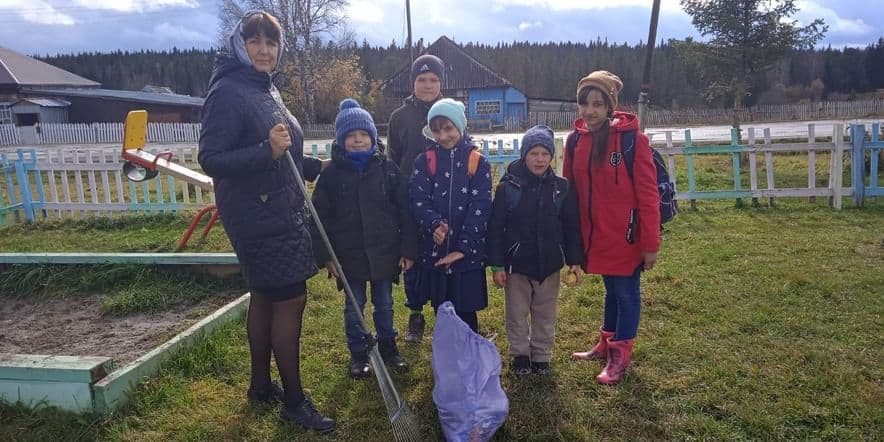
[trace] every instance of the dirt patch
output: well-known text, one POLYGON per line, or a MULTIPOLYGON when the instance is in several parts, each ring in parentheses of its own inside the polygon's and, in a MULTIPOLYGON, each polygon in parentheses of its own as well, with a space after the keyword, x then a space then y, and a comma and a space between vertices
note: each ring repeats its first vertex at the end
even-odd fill
POLYGON ((136 359, 234 299, 242 293, 230 292, 220 294, 198 304, 175 306, 164 312, 131 315, 120 317, 101 314, 101 295, 78 295, 59 300, 45 300, 29 298, 0 297, 0 352, 6 353, 64 355, 77 356, 105 356, 114 359, 116 368, 136 359))

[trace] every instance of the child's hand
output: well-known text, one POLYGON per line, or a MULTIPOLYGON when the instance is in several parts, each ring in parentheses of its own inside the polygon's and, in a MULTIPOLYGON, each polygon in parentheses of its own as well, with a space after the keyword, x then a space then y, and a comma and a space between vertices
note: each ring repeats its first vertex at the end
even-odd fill
POLYGON ((327 271, 329 276, 327 277, 331 278, 333 276, 336 278, 340 278, 334 266, 332 261, 327 261, 325 265, 325 267, 327 271))
POLYGON ((331 165, 332 161, 331 159, 323 159, 325 160, 321 160, 321 173, 323 170, 324 172, 326 168, 331 165))
POLYGON ((579 273, 580 269, 580 265, 573 265, 569 267, 569 268, 564 277, 564 283, 568 286, 575 286, 579 285, 580 281, 579 273))
POLYGON ((448 231, 448 226, 446 222, 442 222, 433 233, 433 238, 434 242, 438 245, 442 245, 447 237, 448 231))
POLYGON ((658 256, 658 252, 642 252, 643 264, 643 270, 651 270, 655 265, 657 261, 658 256))
POLYGON ((414 261, 410 259, 403 257, 401 257, 399 261, 399 266, 402 271, 407 271, 413 267, 414 261))
POLYGON ((442 266, 449 267, 457 261, 461 259, 466 255, 459 251, 455 251, 450 253, 436 262, 435 265, 437 267, 442 266))
POLYGON ((501 288, 505 287, 507 280, 507 274, 505 270, 493 271, 493 280, 496 286, 501 288))

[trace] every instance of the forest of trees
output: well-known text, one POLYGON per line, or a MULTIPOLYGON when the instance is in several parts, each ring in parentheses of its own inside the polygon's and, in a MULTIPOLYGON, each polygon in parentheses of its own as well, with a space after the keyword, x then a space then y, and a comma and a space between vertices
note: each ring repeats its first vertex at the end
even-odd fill
MULTIPOLYGON (((495 45, 468 43, 463 47, 472 55, 506 78, 532 98, 573 99, 576 80, 592 70, 607 69, 616 73, 624 80, 623 101, 634 101, 638 96, 641 72, 645 49, 644 45, 614 44, 601 40, 588 43, 531 43, 525 42, 499 43, 495 45)), ((756 78, 745 104, 782 104, 808 100, 843 100, 884 88, 884 38, 864 48, 826 49, 794 51, 769 72, 756 78)), ((173 49, 169 51, 86 53, 40 57, 44 61, 101 83, 104 88, 138 90, 147 85, 168 86, 177 93, 204 97, 215 51, 194 49, 186 50, 173 49)), ((672 44, 664 42, 655 50, 651 96, 652 104, 663 108, 702 106, 728 107, 727 100, 709 104, 703 97, 704 82, 678 57, 672 44)), ((362 84, 377 88, 380 82, 405 65, 409 57, 407 49, 395 43, 385 47, 372 46, 365 42, 361 45, 318 49, 337 56, 356 55, 364 78, 362 84)), ((415 53, 419 53, 427 43, 421 40, 415 53)), ((367 96, 372 91, 362 91, 367 96)))

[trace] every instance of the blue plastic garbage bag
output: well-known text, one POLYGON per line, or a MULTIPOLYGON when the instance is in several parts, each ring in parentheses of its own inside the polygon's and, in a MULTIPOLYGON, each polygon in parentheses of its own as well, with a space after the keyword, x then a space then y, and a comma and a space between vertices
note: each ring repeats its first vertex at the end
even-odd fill
POLYGON ((448 441, 488 441, 507 418, 509 405, 507 397, 500 384, 501 360, 498 350, 492 342, 475 333, 456 314, 452 302, 445 302, 439 307, 434 328, 432 347, 432 366, 435 383, 433 394, 443 432, 448 441))

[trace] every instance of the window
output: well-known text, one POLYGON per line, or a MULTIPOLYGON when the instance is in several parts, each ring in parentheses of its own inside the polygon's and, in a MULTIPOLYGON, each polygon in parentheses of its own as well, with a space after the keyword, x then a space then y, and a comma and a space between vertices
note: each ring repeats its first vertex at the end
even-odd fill
POLYGON ((491 101, 476 101, 476 114, 480 115, 499 114, 501 113, 501 101, 497 100, 491 101))
POLYGON ((0 104, 0 125, 5 124, 13 124, 12 113, 11 108, 6 104, 0 104))

